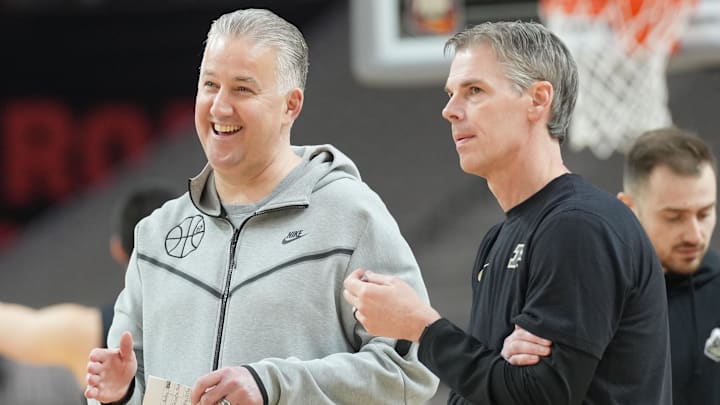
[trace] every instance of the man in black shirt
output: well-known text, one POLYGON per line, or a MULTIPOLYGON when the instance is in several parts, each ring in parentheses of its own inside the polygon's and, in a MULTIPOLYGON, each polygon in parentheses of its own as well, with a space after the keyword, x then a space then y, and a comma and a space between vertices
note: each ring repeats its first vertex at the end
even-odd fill
POLYGON ((662 405, 671 403, 670 358, 666 302, 662 270, 650 242, 632 212, 615 198, 570 173, 562 161, 560 145, 565 139, 578 88, 577 68, 566 46, 541 24, 520 22, 484 23, 454 35, 445 47, 455 53, 446 85, 449 100, 442 114, 451 124, 453 138, 463 171, 483 177, 506 215, 506 220, 492 228, 482 240, 472 275, 473 298, 469 331, 462 331, 421 300, 403 280, 358 268, 345 279, 345 299, 357 308, 355 315, 371 334, 418 342, 420 360, 452 389, 449 404, 643 404, 662 405), (542 349, 530 354, 542 356, 536 364, 520 368, 501 357, 502 342, 513 332, 543 336, 554 343, 547 357, 542 349))
POLYGON ((624 191, 617 196, 634 211, 650 238, 665 271, 669 316, 672 361, 673 403, 677 405, 720 405, 720 255, 708 249, 716 221, 716 161, 708 146, 696 135, 678 128, 664 128, 647 132, 637 139, 627 155, 624 173, 624 191))
MULTIPOLYGON (((637 216, 651 240, 665 272, 670 325, 673 398, 673 405, 720 405, 720 315, 717 310, 720 306, 720 255, 708 249, 716 221, 716 160, 707 144, 695 134, 678 128, 660 128, 639 136, 627 154, 624 171, 624 191, 617 195, 637 216)), ((507 339, 503 349, 504 357, 513 364, 535 364, 540 357, 531 355, 546 346, 532 340, 538 338, 526 331, 518 331, 507 339)))

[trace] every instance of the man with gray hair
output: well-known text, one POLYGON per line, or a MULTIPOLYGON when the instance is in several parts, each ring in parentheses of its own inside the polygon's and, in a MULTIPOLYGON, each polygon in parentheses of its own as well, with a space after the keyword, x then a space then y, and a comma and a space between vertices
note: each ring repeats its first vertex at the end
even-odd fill
POLYGON ((195 126, 209 164, 189 183, 189 192, 169 203, 139 224, 124 287, 115 304, 115 315, 108 339, 110 349, 96 349, 89 355, 86 397, 104 402, 139 404, 151 375, 192 387, 189 400, 193 404, 422 404, 434 394, 438 379, 417 360, 417 345, 370 335, 353 316, 352 307, 341 298, 343 279, 360 264, 382 265, 388 272, 407 281, 426 303, 428 298, 417 263, 393 219, 378 196, 361 180, 355 164, 331 145, 295 147, 290 144, 290 129, 302 109, 309 54, 300 30, 269 11, 250 9, 224 14, 210 27, 200 68, 195 113, 195 126))
POLYGON ((443 317, 406 283, 382 267, 367 265, 352 272, 345 282, 345 299, 357 308, 356 317, 374 335, 419 342, 419 359, 451 388, 449 404, 642 404, 663 405, 671 403, 671 382, 666 301, 662 270, 651 244, 632 212, 613 196, 594 187, 564 166, 561 150, 577 95, 578 77, 575 63, 564 43, 540 24, 523 22, 487 22, 458 33, 448 41, 446 48, 455 52, 445 88, 449 98, 442 115, 449 123, 462 170, 484 178, 507 218, 489 230, 480 245, 472 275, 473 300, 467 333, 443 317))

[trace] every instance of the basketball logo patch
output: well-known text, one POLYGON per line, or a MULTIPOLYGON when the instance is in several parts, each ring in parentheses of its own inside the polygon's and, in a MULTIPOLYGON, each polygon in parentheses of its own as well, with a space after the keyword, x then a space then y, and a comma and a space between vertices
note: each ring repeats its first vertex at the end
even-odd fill
POLYGON ((171 229, 166 236, 165 245, 167 254, 173 257, 180 258, 185 257, 197 249, 204 236, 205 230, 204 218, 200 215, 185 218, 182 222, 171 229))

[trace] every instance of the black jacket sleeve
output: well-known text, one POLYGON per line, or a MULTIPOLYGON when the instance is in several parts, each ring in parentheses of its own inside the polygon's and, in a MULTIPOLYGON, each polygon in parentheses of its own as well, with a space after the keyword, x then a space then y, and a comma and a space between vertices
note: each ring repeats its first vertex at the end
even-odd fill
POLYGON ((595 357, 562 344, 553 344, 551 355, 543 359, 537 365, 520 367, 510 365, 501 357, 499 352, 490 349, 473 337, 469 335, 446 319, 441 319, 427 327, 420 340, 419 351, 419 359, 446 384, 450 387, 452 391, 447 404, 501 404, 506 405, 517 404, 542 405, 581 404, 598 363, 595 357))

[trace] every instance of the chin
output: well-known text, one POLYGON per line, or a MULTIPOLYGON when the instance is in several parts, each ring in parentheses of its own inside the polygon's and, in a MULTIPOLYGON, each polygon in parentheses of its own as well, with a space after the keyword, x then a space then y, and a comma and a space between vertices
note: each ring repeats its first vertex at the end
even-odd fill
POLYGON ((463 164, 461 160, 460 165, 460 167, 462 171, 469 174, 473 174, 472 171, 469 170, 466 165, 463 164))
POLYGON ((699 268, 700 261, 698 260, 690 263, 685 263, 681 266, 673 265, 666 267, 668 273, 684 276, 688 276, 696 273, 699 268))
POLYGON ((468 174, 474 175, 478 176, 483 177, 480 170, 479 169, 478 165, 471 161, 467 159, 463 159, 461 155, 460 159, 459 164, 462 171, 468 174))
POLYGON ((219 154, 211 154, 207 155, 208 160, 211 166, 216 169, 226 169, 232 167, 237 164, 238 157, 228 154, 223 154, 217 153, 219 154))

